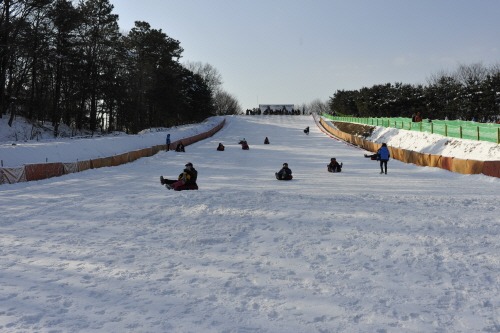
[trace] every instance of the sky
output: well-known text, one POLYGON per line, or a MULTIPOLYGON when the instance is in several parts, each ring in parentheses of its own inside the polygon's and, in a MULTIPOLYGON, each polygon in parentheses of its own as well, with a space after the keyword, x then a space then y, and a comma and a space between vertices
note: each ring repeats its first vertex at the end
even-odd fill
POLYGON ((496 0, 471 1, 467 0, 384 0, 380 1, 364 0, 341 1, 335 0, 253 0, 185 0, 181 1, 163 0, 111 0, 115 14, 119 14, 119 25, 123 32, 130 30, 136 21, 146 21, 155 29, 160 29, 169 36, 180 41, 184 51, 182 61, 208 63, 217 69, 223 80, 223 89, 235 97, 244 110, 263 104, 306 104, 318 99, 325 102, 338 90, 355 90, 379 84, 401 82, 411 84, 426 84, 429 77, 442 72, 453 72, 460 64, 469 65, 479 63, 489 67, 500 62, 500 2, 496 0))
MULTIPOLYGON (((228 116, 224 128, 211 137, 186 147, 186 153, 164 152, 120 166, 94 169, 38 181, 0 185, 0 332, 208 332, 254 332, 273 333, 310 332, 497 332, 500 326, 500 208, 498 204, 499 179, 482 175, 463 175, 436 168, 415 166, 390 159, 387 176, 379 174, 378 162, 363 157, 364 150, 332 138, 319 130, 311 116, 228 116), (198 171, 198 191, 173 192, 160 185, 159 175, 174 179, 189 160, 198 171), (290 182, 277 181, 273 174, 287 161, 295 178, 290 182), (325 168, 331 156, 343 163, 342 173, 328 173, 325 168), (243 151, 237 142, 244 136, 251 148, 243 151), (227 147, 224 152, 215 151, 219 141, 227 147), (262 144, 267 135, 271 144, 262 144), (309 136, 302 132, 309 125, 309 136)), ((32 142, 2 141, 1 148, 30 149, 30 154, 14 154, 14 158, 31 157, 34 163, 41 155, 53 162, 80 153, 80 160, 91 158, 91 154, 118 153, 144 145, 163 144, 168 131, 175 139, 197 134, 214 126, 222 119, 212 118, 205 123, 128 136, 76 139, 62 138, 32 142)), ((420 147, 434 145, 433 141, 421 136, 420 147)), ((455 147, 456 156, 472 147, 455 147)), ((415 145, 416 136, 408 136, 408 144, 415 145)))

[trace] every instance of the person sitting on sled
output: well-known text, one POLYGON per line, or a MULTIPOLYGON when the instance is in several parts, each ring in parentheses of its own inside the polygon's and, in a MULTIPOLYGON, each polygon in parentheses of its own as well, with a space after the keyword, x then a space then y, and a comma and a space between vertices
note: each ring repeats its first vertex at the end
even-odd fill
POLYGON ((183 144, 181 143, 183 142, 179 142, 175 150, 177 151, 175 152, 185 152, 185 148, 183 144))
POLYGON ((197 190, 198 186, 196 182, 197 178, 197 170, 193 166, 192 162, 188 162, 185 166, 185 168, 181 174, 179 175, 177 180, 171 180, 167 179, 160 175, 160 180, 161 184, 166 186, 169 189, 174 189, 175 191, 188 190, 197 190))
POLYGON ((220 142, 217 148, 217 151, 223 151, 225 150, 225 146, 221 143, 220 142))
POLYGON ((309 126, 305 128, 304 131, 305 134, 309 134, 309 130, 310 132, 309 127, 309 126))
POLYGON ((241 144, 243 150, 249 150, 249 146, 245 138, 238 143, 241 144))
POLYGON ((336 159, 337 158, 331 158, 331 160, 327 167, 328 172, 341 172, 341 171, 343 164, 344 163, 341 163, 339 164, 336 159))
POLYGON ((289 180, 293 179, 292 172, 293 171, 289 168, 287 163, 283 163, 283 166, 281 170, 276 173, 275 172, 276 179, 281 180, 289 180))
POLYGON ((268 138, 269 137, 265 137, 264 144, 270 144, 270 142, 268 138))

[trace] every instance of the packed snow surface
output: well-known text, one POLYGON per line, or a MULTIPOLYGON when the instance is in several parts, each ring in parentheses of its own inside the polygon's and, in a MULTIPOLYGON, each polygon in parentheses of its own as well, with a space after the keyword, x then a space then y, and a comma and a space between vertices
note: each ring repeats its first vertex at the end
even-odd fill
MULTIPOLYGON (((379 174, 378 162, 362 157, 367 152, 329 137, 316 127, 312 117, 298 116, 228 116, 226 126, 211 138, 186 147, 186 153, 164 152, 117 167, 95 169, 42 181, 0 185, 0 332, 399 332, 500 332, 500 236, 499 179, 482 175, 462 175, 435 168, 423 167, 390 160, 388 174, 379 174), (188 161, 199 171, 198 191, 171 192, 159 184, 159 176, 176 177, 188 161), (293 171, 293 181, 276 181, 274 175, 285 161, 293 171), (331 156, 344 163, 343 173, 332 174, 325 171, 331 156), (245 152, 237 143, 245 137, 251 148, 245 152), (215 151, 219 141, 227 147, 225 152, 215 151), (266 135, 272 144, 262 144, 266 135), (310 125, 310 135, 302 133, 310 125)), ((157 144, 164 143, 166 132, 158 134, 157 144)), ((43 151, 45 145, 41 141, 36 150, 43 151)), ((73 149, 78 149, 78 140, 73 140, 73 149)))

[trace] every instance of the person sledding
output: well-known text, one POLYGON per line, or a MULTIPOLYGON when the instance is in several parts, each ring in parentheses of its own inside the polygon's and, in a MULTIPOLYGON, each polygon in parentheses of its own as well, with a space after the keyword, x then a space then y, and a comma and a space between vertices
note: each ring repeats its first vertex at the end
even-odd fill
POLYGON ((220 142, 217 148, 217 151, 223 151, 225 150, 225 146, 221 143, 220 142))
POLYGON ((367 155, 369 154, 364 154, 365 159, 366 158, 370 158, 372 160, 379 160, 380 157, 378 153, 374 153, 376 154, 367 155))
POLYGON ((293 178, 292 174, 292 170, 289 168, 287 163, 283 163, 283 166, 281 170, 275 173, 276 179, 281 180, 292 180, 293 178))
POLYGON ((192 162, 188 162, 185 166, 185 168, 181 174, 179 175, 177 180, 173 180, 167 179, 160 175, 160 180, 161 184, 166 186, 168 189, 172 189, 176 191, 189 190, 198 190, 198 186, 196 182, 197 178, 197 170, 193 166, 192 162))
POLYGON ((308 135, 309 133, 309 126, 304 129, 304 133, 308 135))
POLYGON ((240 144, 243 150, 249 150, 249 146, 245 138, 242 140, 240 140, 239 144, 240 144))
POLYGON ((331 173, 340 172, 342 171, 343 163, 337 163, 339 162, 335 159, 337 158, 331 158, 330 162, 327 166, 328 173, 329 172, 333 172, 331 173))
POLYGON ((270 142, 268 138, 269 137, 265 137, 264 144, 270 144, 270 142))
POLYGON ((179 142, 175 150, 177 152, 185 152, 185 148, 182 142, 179 142))

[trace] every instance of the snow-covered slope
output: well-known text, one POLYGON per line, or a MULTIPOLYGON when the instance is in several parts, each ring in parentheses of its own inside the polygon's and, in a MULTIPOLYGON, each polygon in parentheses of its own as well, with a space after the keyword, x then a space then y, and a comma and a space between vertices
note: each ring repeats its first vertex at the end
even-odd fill
POLYGON ((460 175, 443 170, 390 161, 388 175, 380 175, 377 163, 363 157, 364 151, 330 138, 316 128, 310 116, 228 117, 226 126, 213 137, 186 147, 186 153, 164 152, 116 167, 101 168, 44 180, 0 186, 0 272, 0 331, 10 332, 394 332, 495 332, 499 330, 500 286, 500 210, 498 202, 500 179, 479 175, 460 175), (173 192, 159 185, 159 176, 175 177, 189 160, 199 170, 199 191, 173 192), (287 161, 295 177, 291 182, 277 182, 273 174, 287 161), (325 171, 330 156, 344 163, 343 173, 332 174, 325 171), (246 137, 251 149, 244 152, 236 142, 246 137), (215 151, 219 141, 227 147, 225 152, 215 151), (308 125, 312 131, 307 137, 301 130, 308 125), (262 144, 267 135, 272 144, 262 144))

